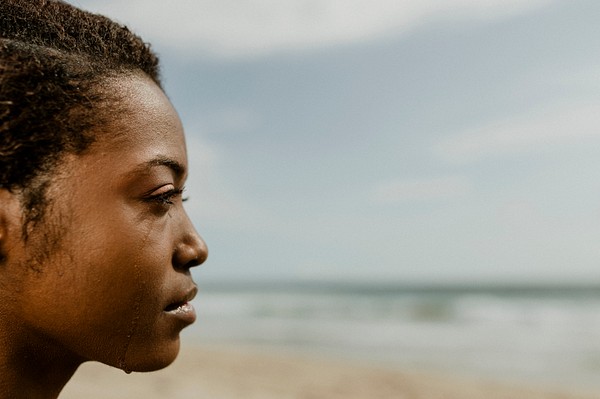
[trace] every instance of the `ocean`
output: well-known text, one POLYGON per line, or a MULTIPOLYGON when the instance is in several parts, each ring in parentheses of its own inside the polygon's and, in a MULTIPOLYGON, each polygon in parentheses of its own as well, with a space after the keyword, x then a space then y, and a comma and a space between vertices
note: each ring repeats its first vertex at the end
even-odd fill
POLYGON ((195 304, 199 320, 185 331, 186 338, 205 344, 232 345, 251 345, 354 360, 414 371, 437 372, 468 377, 475 377, 547 388, 600 393, 600 287, 579 285, 420 285, 294 282, 266 283, 202 283, 195 304))

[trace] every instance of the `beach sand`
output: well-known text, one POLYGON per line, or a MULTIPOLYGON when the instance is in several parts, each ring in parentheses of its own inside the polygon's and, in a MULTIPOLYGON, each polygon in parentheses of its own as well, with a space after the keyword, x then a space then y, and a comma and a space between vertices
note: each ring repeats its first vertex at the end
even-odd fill
POLYGON ((402 371, 358 364, 352 362, 328 359, 305 355, 245 348, 184 347, 174 364, 163 370, 152 373, 135 373, 127 375, 121 371, 96 363, 83 364, 61 394, 60 399, 117 399, 152 399, 156 398, 183 399, 339 399, 557 399, 593 399, 591 395, 586 396, 554 391, 547 392, 495 382, 464 378, 402 371))

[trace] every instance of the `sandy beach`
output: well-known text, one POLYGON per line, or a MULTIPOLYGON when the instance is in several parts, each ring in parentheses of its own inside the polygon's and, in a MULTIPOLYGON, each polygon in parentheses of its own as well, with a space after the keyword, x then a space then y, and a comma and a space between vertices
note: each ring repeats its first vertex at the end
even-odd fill
POLYGON ((442 375, 428 374, 387 369, 312 356, 277 352, 272 353, 250 348, 215 348, 186 346, 174 364, 159 372, 127 375, 121 371, 95 363, 83 365, 61 394, 60 399, 99 398, 153 399, 158 398, 183 399, 292 399, 342 399, 574 399, 591 399, 595 396, 515 386, 502 383, 442 375))

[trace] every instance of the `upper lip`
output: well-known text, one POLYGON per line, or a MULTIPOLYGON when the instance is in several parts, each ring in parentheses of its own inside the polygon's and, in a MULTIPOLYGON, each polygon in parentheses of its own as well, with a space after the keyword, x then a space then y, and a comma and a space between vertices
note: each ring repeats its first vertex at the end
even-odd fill
POLYGON ((187 292, 187 293, 185 296, 185 301, 187 302, 192 301, 195 297, 198 291, 198 290, 197 286, 193 285, 187 292))
POLYGON ((193 284, 190 288, 178 291, 178 293, 167 305, 164 309, 167 310, 171 310, 175 308, 193 300, 198 292, 198 288, 193 284))

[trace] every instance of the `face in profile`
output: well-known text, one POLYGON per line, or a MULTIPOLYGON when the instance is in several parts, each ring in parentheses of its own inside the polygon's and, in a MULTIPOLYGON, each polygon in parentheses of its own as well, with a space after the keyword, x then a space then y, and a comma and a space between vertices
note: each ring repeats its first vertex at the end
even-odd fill
POLYGON ((179 351, 179 332, 196 318, 190 302, 196 292, 189 269, 203 262, 207 255, 206 246, 194 229, 183 207, 183 190, 187 173, 186 145, 180 120, 164 93, 150 80, 141 76, 127 76, 112 81, 109 87, 119 93, 121 112, 112 116, 113 123, 96 133, 97 140, 83 154, 66 156, 53 177, 47 193, 48 205, 44 220, 33 228, 25 242, 14 226, 7 267, 12 267, 13 282, 11 313, 18 336, 75 362, 95 360, 130 371, 148 371, 164 367, 173 361, 179 351))

